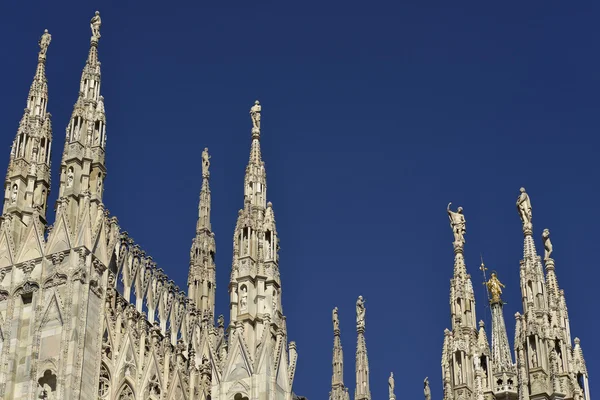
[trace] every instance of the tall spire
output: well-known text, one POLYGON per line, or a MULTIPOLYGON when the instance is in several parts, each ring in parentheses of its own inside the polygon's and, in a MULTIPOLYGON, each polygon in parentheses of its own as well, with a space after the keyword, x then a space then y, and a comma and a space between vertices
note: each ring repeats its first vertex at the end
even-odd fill
POLYGON ((458 207, 457 211, 452 211, 450 202, 447 207, 447 212, 454 237, 453 245, 454 251, 454 269, 450 292, 450 304, 452 323, 452 331, 445 332, 444 348, 442 358, 442 366, 444 374, 444 399, 449 400, 463 396, 469 397, 477 395, 482 391, 475 378, 475 357, 480 357, 481 355, 476 348, 468 348, 458 344, 463 343, 476 343, 478 336, 476 324, 475 299, 471 278, 467 271, 464 256, 464 250, 466 227, 466 222, 462 207, 458 207))
POLYGON ((190 258, 190 268, 188 278, 189 297, 195 302, 196 306, 202 313, 202 317, 211 319, 214 314, 216 282, 215 263, 215 258, 216 248, 214 234, 211 230, 210 216, 211 212, 211 196, 209 184, 210 172, 209 173, 210 160, 210 156, 206 147, 202 153, 202 187, 200 193, 200 197, 198 211, 198 219, 196 227, 196 235, 192 243, 190 258))
POLYGON ((345 387, 343 377, 343 352, 341 343, 338 310, 336 306, 332 311, 332 316, 334 336, 333 356, 332 365, 333 369, 332 380, 332 386, 329 398, 331 400, 349 400, 348 388, 345 387))
MULTIPOLYGON (((266 200, 266 174, 260 151, 261 113, 260 103, 256 102, 250 111, 252 126, 252 138, 249 161, 245 172, 243 209, 239 210, 233 238, 233 256, 229 287, 230 303, 230 316, 229 331, 235 333, 236 340, 242 341, 247 352, 247 357, 252 360, 265 359, 268 364, 260 363, 261 369, 253 372, 253 381, 273 388, 271 373, 277 374, 275 390, 281 392, 282 396, 291 395, 291 388, 297 356, 295 345, 286 346, 287 340, 287 330, 282 307, 282 289, 279 268, 279 241, 272 204, 266 200), (273 350, 274 357, 259 358, 269 351, 273 350)), ((232 383, 225 377, 224 384, 232 383)))
POLYGON ((356 361, 356 379, 355 400, 370 400, 371 398, 369 379, 369 367, 366 344, 364 335, 365 331, 365 319, 366 309, 364 303, 363 297, 359 296, 356 303, 357 325, 357 332, 358 336, 357 340, 356 361))
POLYGON ((17 248, 26 227, 30 225, 34 213, 38 214, 42 222, 46 222, 45 215, 48 195, 50 190, 50 153, 52 137, 51 116, 47 111, 48 95, 48 89, 45 68, 47 51, 51 41, 51 36, 46 29, 39 41, 40 50, 38 56, 36 71, 30 88, 26 106, 13 142, 5 182, 5 198, 3 210, 3 216, 11 220, 15 244, 17 248))
POLYGON ((100 14, 96 12, 90 23, 92 33, 89 52, 81 77, 79 94, 66 130, 66 138, 61 167, 61 178, 59 196, 59 203, 67 203, 66 211, 72 227, 76 227, 81 216, 81 210, 86 204, 90 205, 91 219, 95 220, 95 213, 103 208, 102 201, 104 182, 106 176, 105 157, 106 133, 106 120, 104 106, 104 99, 100 92, 101 77, 100 64, 98 60, 98 47, 101 23, 100 14))
POLYGON ((503 312, 503 302, 501 298, 503 285, 499 280, 496 273, 492 272, 491 277, 486 283, 490 299, 490 304, 492 316, 492 368, 496 383, 493 391, 505 393, 508 391, 512 392, 512 397, 516 399, 516 387, 513 382, 516 382, 516 368, 512 361, 511 350, 508 340, 503 312))

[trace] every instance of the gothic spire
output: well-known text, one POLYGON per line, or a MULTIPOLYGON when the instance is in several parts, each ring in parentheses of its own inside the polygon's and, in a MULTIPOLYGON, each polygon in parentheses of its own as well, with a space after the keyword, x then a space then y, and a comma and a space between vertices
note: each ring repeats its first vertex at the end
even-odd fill
MULTIPOLYGON (((505 373, 514 379, 516 373, 511 354, 510 346, 508 340, 503 312, 503 303, 501 297, 503 285, 499 280, 496 273, 492 272, 490 280, 486 284, 490 298, 490 302, 492 317, 492 363, 494 374, 501 374, 505 373)), ((507 382, 507 379, 502 380, 507 382)))
POLYGON ((51 41, 51 35, 45 30, 39 41, 40 50, 38 56, 36 71, 28 95, 26 107, 13 142, 5 182, 5 198, 3 210, 3 216, 11 215, 17 219, 13 223, 14 240, 17 246, 26 226, 30 224, 34 212, 38 213, 41 221, 45 222, 46 203, 50 189, 50 151, 52 138, 51 115, 47 112, 48 90, 45 68, 47 51, 51 41))
POLYGON ((192 244, 190 258, 190 268, 188 278, 188 293, 191 299, 195 302, 196 306, 202 313, 201 317, 211 319, 214 314, 216 282, 215 260, 216 247, 214 238, 214 234, 211 230, 210 216, 211 210, 211 196, 209 184, 209 176, 210 156, 206 147, 202 153, 202 187, 200 193, 198 212, 198 219, 196 227, 196 234, 192 244))
POLYGON ((333 369, 332 380, 332 386, 330 394, 330 400, 349 400, 349 396, 348 389, 345 387, 343 379, 343 352, 341 343, 338 312, 337 306, 333 310, 332 314, 334 337, 333 356, 332 365, 333 369))
POLYGON ((249 162, 246 169, 244 194, 246 201, 249 201, 250 205, 264 209, 266 206, 266 176, 264 164, 262 160, 260 146, 261 122, 261 115, 262 107, 257 99, 251 108, 250 113, 252 124, 252 141, 249 162))
POLYGON ((104 99, 100 92, 101 77, 100 64, 98 60, 98 47, 101 23, 100 14, 96 12, 90 23, 92 33, 88 56, 81 76, 79 93, 66 132, 65 146, 61 166, 61 177, 59 199, 60 203, 67 203, 66 211, 72 226, 76 226, 84 204, 90 204, 91 218, 95 220, 95 213, 102 208, 102 201, 104 181, 106 175, 105 160, 106 130, 106 120, 104 108, 104 99))
POLYGON ((457 212, 450 209, 451 202, 446 206, 454 236, 454 240, 453 244, 454 250, 454 268, 453 277, 451 280, 451 304, 452 324, 453 330, 460 326, 468 327, 476 331, 475 299, 471 278, 467 271, 464 256, 464 246, 465 242, 464 235, 466 232, 466 221, 464 216, 462 207, 458 207, 457 212))
POLYGON ((371 398, 369 379, 369 367, 366 344, 364 335, 365 331, 365 319, 366 309, 364 303, 363 297, 359 296, 356 303, 357 325, 357 332, 358 336, 357 340, 356 361, 356 379, 355 400, 370 400, 371 398))

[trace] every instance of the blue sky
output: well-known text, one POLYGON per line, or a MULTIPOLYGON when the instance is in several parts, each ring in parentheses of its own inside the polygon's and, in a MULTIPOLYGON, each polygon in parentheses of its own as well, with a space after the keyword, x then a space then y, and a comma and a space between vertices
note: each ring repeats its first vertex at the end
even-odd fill
POLYGON ((89 44, 89 18, 99 8, 103 23, 99 52, 107 117, 107 168, 104 202, 123 227, 181 287, 185 286, 201 181, 200 158, 204 146, 211 151, 212 220, 217 242, 217 313, 227 313, 233 230, 238 209, 243 206, 243 179, 250 143, 249 108, 257 97, 263 105, 262 149, 268 176, 268 199, 273 202, 281 241, 282 300, 290 339, 297 342, 299 359, 294 391, 313 400, 327 397, 330 388, 332 343, 331 308, 339 306, 347 386, 354 387, 355 298, 365 296, 372 398, 387 397, 387 376, 394 371, 399 398, 421 398, 423 377, 430 377, 434 399, 442 398, 440 361, 444 328, 450 327, 449 284, 453 267, 452 236, 445 209, 448 202, 463 206, 467 221, 466 261, 478 296, 477 318, 490 322, 478 268, 480 253, 505 284, 505 314, 510 341, 514 334, 514 313, 520 310, 519 261, 522 256, 522 235, 515 202, 520 186, 525 186, 532 199, 535 235, 539 252, 543 228, 551 229, 559 285, 565 289, 573 336, 580 336, 592 383, 599 372, 600 351, 597 300, 599 223, 598 199, 600 110, 599 3, 590 1, 566 2, 370 2, 265 1, 243 2, 153 1, 142 2, 3 2, 0 6, 0 35, 3 39, 0 102, 0 154, 5 166, 34 72, 38 38, 46 27, 54 38, 48 52, 49 110, 53 115, 53 204, 65 129, 75 100, 89 44))

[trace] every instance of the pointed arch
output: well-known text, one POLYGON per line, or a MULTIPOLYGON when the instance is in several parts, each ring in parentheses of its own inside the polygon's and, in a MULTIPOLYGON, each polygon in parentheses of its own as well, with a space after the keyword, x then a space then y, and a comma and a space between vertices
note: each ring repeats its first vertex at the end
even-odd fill
POLYGON ((135 400, 135 393, 132 387, 132 386, 128 380, 126 380, 121 386, 119 391, 118 393, 117 400, 135 400))

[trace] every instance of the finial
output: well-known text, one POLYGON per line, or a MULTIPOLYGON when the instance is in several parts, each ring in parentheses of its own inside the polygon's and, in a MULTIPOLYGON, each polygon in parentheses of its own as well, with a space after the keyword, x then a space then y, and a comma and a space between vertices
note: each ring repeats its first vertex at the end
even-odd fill
POLYGON ((253 137, 259 138, 260 134, 261 110, 262 108, 259 101, 257 100, 256 100, 254 105, 251 107, 250 111, 250 115, 252 120, 253 126, 252 131, 253 137))
POLYGON ((332 312, 332 318, 334 334, 335 336, 339 336, 340 330, 339 325, 338 308, 336 307, 335 306, 332 312))
POLYGON ((530 199, 524 187, 521 187, 520 190, 520 195, 519 195, 516 203, 519 214, 522 221, 523 229, 524 234, 527 236, 532 234, 532 209, 530 199))
POLYGON ((40 49, 38 57, 39 60, 45 60, 46 56, 46 53, 51 41, 51 35, 49 34, 47 29, 45 29, 43 34, 40 39, 38 43, 40 47, 40 49))
POLYGON ((100 34, 101 20, 99 11, 96 11, 94 17, 91 19, 90 24, 91 29, 92 33, 91 41, 97 42, 100 38, 101 36, 100 34))
POLYGON ((356 303, 356 311, 357 317, 356 315, 357 330, 363 330, 364 332, 365 324, 365 319, 366 309, 364 303, 363 297, 359 296, 356 303))
POLYGON ((545 252, 544 256, 544 260, 547 261, 551 259, 550 257, 553 250, 553 247, 550 238, 550 233, 549 229, 544 229, 542 236, 544 245, 545 252))
POLYGON ((479 321, 479 326, 480 328, 484 328, 485 326, 485 322, 482 320, 479 321))
POLYGON ((450 206, 452 203, 450 202, 447 207, 447 211, 450 221, 451 227, 453 231, 454 236, 454 240, 453 244, 454 246, 455 252, 462 252, 465 242, 464 235, 466 232, 466 221, 464 216, 462 207, 458 207, 456 212, 450 210, 450 206))
POLYGON ((497 303, 501 302, 501 298, 502 290, 505 286, 498 280, 496 272, 495 271, 491 273, 491 278, 486 284, 489 293, 491 297, 490 303, 497 303))
POLYGON ((389 398, 390 400, 394 400, 396 397, 394 392, 395 386, 395 381, 393 376, 393 372, 390 372, 390 375, 388 379, 389 394, 389 398))
POLYGON ((210 175, 209 169, 210 165, 210 158, 211 158, 208 152, 208 148, 205 148, 202 153, 202 174, 203 178, 208 178, 210 175))

